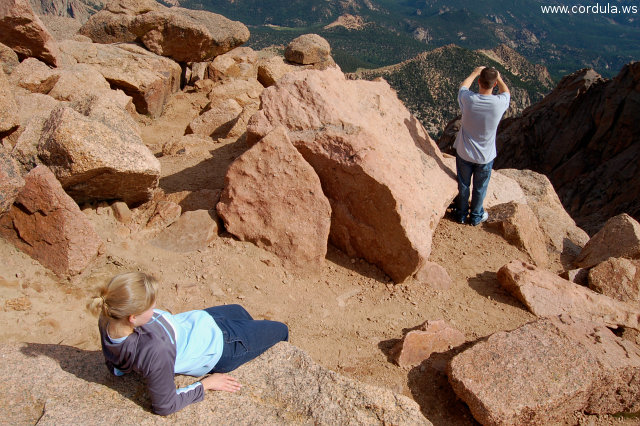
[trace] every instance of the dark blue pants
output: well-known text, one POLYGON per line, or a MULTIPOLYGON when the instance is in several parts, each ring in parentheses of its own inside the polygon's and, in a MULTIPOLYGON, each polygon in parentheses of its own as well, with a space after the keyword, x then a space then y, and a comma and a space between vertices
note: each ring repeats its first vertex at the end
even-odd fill
POLYGON ((469 162, 456 155, 457 180, 458 184, 457 213, 457 220, 461 222, 465 221, 468 213, 472 226, 480 222, 484 213, 483 203, 489 182, 493 165, 493 161, 486 164, 478 164, 469 162), (471 207, 469 212, 469 200, 471 181, 473 177, 473 190, 471 196, 471 207))
POLYGON ((205 309, 214 319, 222 331, 224 340, 223 352, 220 359, 210 373, 224 373, 232 371, 241 365, 257 357, 279 341, 288 341, 288 328, 284 323, 265 320, 254 320, 248 312, 240 305, 224 305, 205 309))

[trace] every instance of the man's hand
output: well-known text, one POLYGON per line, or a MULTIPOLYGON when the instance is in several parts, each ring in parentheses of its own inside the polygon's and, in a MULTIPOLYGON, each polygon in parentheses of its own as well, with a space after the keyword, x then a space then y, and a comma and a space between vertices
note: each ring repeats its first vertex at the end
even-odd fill
POLYGON ((508 88, 502 79, 501 75, 499 71, 497 71, 497 81, 498 89, 499 93, 509 93, 509 89, 508 88))
POLYGON ((480 66, 475 68, 471 74, 461 83, 460 87, 465 87, 469 88, 475 79, 477 77, 478 77, 483 69, 487 67, 484 66, 480 66))
POLYGON ((473 74, 479 75, 480 74, 482 70, 486 68, 485 66, 479 66, 474 69, 473 74))
POLYGON ((233 392, 239 391, 242 386, 234 377, 224 374, 219 373, 215 373, 201 380, 201 382, 205 390, 211 390, 233 392))

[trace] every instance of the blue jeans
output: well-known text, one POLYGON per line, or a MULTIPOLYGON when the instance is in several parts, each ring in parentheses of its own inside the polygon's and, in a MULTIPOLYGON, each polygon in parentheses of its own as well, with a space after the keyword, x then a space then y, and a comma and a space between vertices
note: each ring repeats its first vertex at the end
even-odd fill
POLYGON ((485 197, 491 174, 493 160, 486 164, 478 164, 467 161, 456 155, 457 180, 458 184, 457 211, 457 220, 463 223, 466 219, 468 213, 469 214, 470 224, 475 225, 481 221, 484 213, 483 202, 485 197), (469 212, 469 205, 470 185, 473 176, 473 188, 471 200, 471 207, 469 212))
POLYGON ((222 356, 210 373, 226 373, 255 358, 280 341, 288 341, 288 328, 284 323, 265 320, 254 320, 248 312, 240 305, 224 305, 205 309, 213 318, 222 331, 224 343, 222 356))

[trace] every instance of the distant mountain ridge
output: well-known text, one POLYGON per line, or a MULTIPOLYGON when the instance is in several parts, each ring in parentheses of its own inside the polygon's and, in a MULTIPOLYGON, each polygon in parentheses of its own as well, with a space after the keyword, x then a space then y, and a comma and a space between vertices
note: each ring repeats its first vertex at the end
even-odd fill
POLYGON ((436 138, 445 127, 447 123, 459 114, 459 109, 456 101, 458 88, 463 79, 477 66, 493 66, 501 72, 512 93, 512 101, 508 116, 516 115, 532 104, 542 99, 553 87, 553 83, 545 67, 532 64, 508 46, 501 45, 492 50, 483 50, 473 51, 454 45, 449 45, 423 53, 414 58, 396 65, 372 70, 363 70, 350 74, 350 78, 373 79, 379 77, 384 77, 398 93, 399 97, 411 112, 420 120, 431 135, 436 138))

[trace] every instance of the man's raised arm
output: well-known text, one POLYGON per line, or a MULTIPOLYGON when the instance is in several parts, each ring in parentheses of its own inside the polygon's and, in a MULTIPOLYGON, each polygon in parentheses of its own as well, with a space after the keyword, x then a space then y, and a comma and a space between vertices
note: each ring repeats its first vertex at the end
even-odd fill
POLYGON ((497 82, 499 93, 510 93, 508 88, 507 86, 502 79, 500 74, 498 71, 497 82))
POLYGON ((475 68, 471 74, 461 83, 460 87, 465 87, 470 88, 472 84, 476 77, 478 77, 483 69, 487 67, 481 66, 476 68, 475 68))

